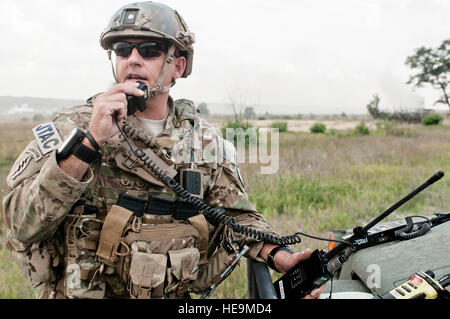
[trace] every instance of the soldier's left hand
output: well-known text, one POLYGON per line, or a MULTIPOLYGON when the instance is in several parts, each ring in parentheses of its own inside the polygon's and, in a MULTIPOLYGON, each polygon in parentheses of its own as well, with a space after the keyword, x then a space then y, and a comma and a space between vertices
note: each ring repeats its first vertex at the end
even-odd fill
MULTIPOLYGON (((289 254, 291 253, 281 251, 276 254, 280 254, 285 253, 282 257, 278 259, 277 268, 283 275, 287 272, 293 267, 300 262, 310 258, 312 252, 311 249, 307 249, 304 251, 299 253, 289 254)), ((311 291, 311 293, 305 296, 304 299, 319 299, 320 295, 324 290, 326 285, 322 285, 322 286, 311 291)))

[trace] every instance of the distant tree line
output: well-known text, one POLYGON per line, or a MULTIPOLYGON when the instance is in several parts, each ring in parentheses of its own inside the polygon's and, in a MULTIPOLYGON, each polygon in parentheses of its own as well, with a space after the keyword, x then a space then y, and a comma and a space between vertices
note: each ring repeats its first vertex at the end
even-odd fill
POLYGON ((374 119, 383 120, 398 121, 412 123, 421 123, 425 115, 425 111, 421 110, 411 111, 403 111, 403 110, 391 112, 381 111, 379 107, 380 101, 380 97, 376 94, 372 96, 372 100, 368 103, 366 107, 370 116, 374 119))

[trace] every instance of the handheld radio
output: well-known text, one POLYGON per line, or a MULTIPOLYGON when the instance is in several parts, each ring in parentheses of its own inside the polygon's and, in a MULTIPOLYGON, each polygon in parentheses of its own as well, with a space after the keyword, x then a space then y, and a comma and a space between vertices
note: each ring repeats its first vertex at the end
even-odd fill
POLYGON ((333 277, 335 272, 342 267, 342 264, 347 261, 348 256, 356 249, 356 241, 367 238, 369 230, 379 222, 420 192, 444 176, 444 172, 439 171, 434 174, 424 183, 393 205, 380 215, 363 227, 357 227, 353 229, 353 235, 345 241, 349 243, 341 243, 327 253, 322 250, 315 250, 309 259, 301 262, 294 267, 274 283, 275 289, 279 298, 283 299, 303 297, 310 293, 312 290, 321 286, 333 277), (347 252, 343 253, 345 249, 347 252))
POLYGON ((127 105, 127 112, 128 116, 133 114, 138 110, 142 112, 145 110, 146 106, 146 102, 148 98, 148 89, 147 85, 143 82, 139 81, 136 82, 139 84, 138 89, 139 89, 145 92, 145 96, 135 96, 127 94, 126 93, 127 105))

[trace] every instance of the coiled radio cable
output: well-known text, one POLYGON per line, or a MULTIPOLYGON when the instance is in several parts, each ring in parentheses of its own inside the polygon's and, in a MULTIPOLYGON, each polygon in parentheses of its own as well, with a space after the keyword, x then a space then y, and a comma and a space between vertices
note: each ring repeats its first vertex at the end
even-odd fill
MULTIPOLYGON (((214 226, 221 224, 227 225, 235 232, 260 241, 280 246, 297 244, 301 242, 299 235, 307 235, 300 232, 290 235, 280 237, 257 230, 241 224, 237 223, 233 217, 225 214, 225 210, 220 207, 213 207, 207 204, 200 199, 193 196, 182 187, 176 180, 165 174, 163 170, 158 167, 148 156, 143 149, 139 148, 135 149, 118 123, 117 118, 114 119, 120 132, 129 146, 133 154, 161 181, 178 195, 204 214, 205 218, 214 226)), ((327 239, 316 237, 312 237, 316 239, 343 243, 351 245, 349 243, 344 241, 327 239)))

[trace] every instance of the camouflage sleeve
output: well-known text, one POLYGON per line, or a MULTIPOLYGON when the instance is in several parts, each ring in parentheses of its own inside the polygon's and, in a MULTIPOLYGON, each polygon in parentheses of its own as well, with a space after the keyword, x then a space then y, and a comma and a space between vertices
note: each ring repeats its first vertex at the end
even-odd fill
MULTIPOLYGON (((207 203, 213 206, 218 206, 226 209, 226 213, 234 217, 237 223, 241 224, 260 231, 274 235, 278 235, 267 223, 262 215, 258 213, 249 200, 244 186, 238 172, 236 165, 231 163, 219 164, 217 170, 214 174, 213 178, 215 181, 207 196, 207 203)), ((237 240, 241 247, 245 244, 249 246, 250 250, 246 254, 247 257, 260 261, 265 262, 262 258, 258 257, 258 255, 264 243, 264 242, 248 237, 242 234, 235 234, 237 240)))
MULTIPOLYGON (((79 181, 68 175, 57 165, 55 153, 53 151, 46 161, 42 160, 42 166, 38 172, 29 176, 23 171, 23 175, 15 178, 22 177, 20 183, 16 183, 11 176, 14 171, 14 167, 8 177, 8 186, 11 191, 4 199, 3 204, 5 219, 7 227, 11 229, 12 235, 21 241, 26 242, 32 242, 41 240, 54 232, 73 205, 81 196, 93 178, 93 174, 90 168, 83 181, 79 181)), ((16 166, 27 161, 33 162, 28 170, 31 171, 36 170, 39 163, 30 158, 26 149, 16 162, 16 166)))
MULTIPOLYGON (((43 155, 36 140, 33 140, 21 154, 13 165, 7 179, 7 184, 10 191, 3 201, 4 221, 14 237, 23 242, 29 243, 41 240, 52 234, 57 228, 71 208, 85 191, 88 185, 93 179, 93 172, 90 167, 81 182, 65 173, 57 164, 55 150, 43 155)), ((61 129, 61 123, 54 122, 63 140, 74 126, 69 124, 67 128, 61 129)))

